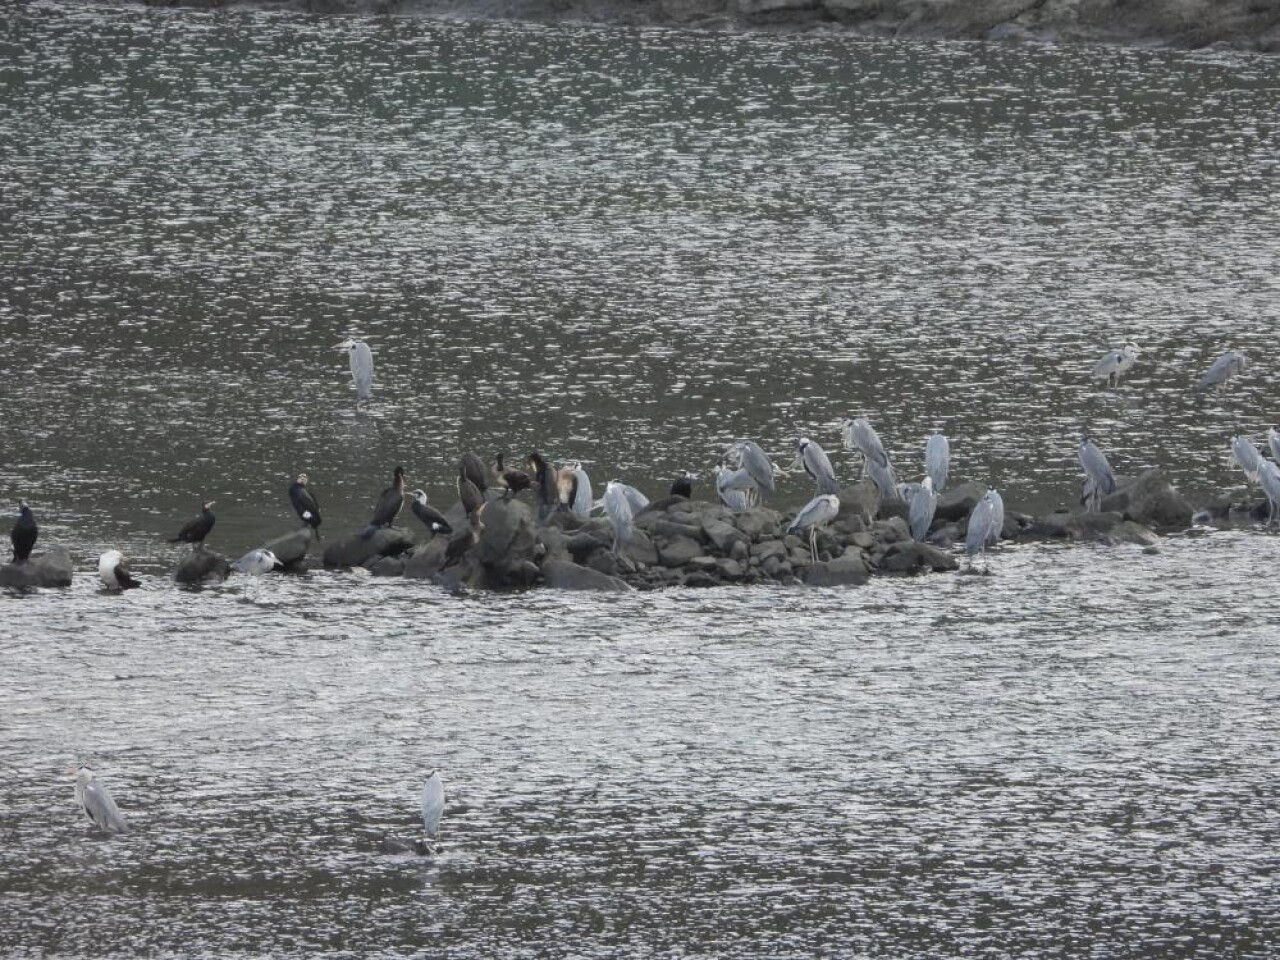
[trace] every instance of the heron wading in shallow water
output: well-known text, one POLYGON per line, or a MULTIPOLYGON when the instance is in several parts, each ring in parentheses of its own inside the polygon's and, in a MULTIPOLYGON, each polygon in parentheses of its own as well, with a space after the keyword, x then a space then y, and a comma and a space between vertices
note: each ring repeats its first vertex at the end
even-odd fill
POLYGON ((1136 363, 1138 352, 1136 345, 1127 342, 1123 347, 1108 351, 1094 366, 1091 372, 1091 379, 1106 381, 1107 385, 1118 387, 1122 375, 1128 372, 1136 363))
POLYGON ((1244 353, 1236 350, 1228 350, 1216 359, 1199 379, 1193 388, 1197 391, 1202 392, 1214 388, 1223 388, 1228 381, 1245 370, 1247 361, 1244 353))
POLYGON ((93 769, 86 765, 82 765, 77 768, 70 768, 67 774, 75 776, 75 798, 81 809, 90 820, 103 832, 110 834, 127 832, 128 828, 114 800, 106 787, 99 782, 93 769))
POLYGON ((337 349, 348 354, 350 370, 357 394, 357 404, 370 400, 372 396, 373 370, 373 360, 371 348, 364 341, 347 338, 337 345, 337 349))
POLYGON ((978 553, 982 553, 986 570, 986 548, 997 544, 1002 534, 1004 519, 1004 509, 1002 497, 993 489, 988 491, 975 505, 970 514, 967 527, 965 542, 965 552, 969 559, 969 569, 973 568, 973 556, 978 553))

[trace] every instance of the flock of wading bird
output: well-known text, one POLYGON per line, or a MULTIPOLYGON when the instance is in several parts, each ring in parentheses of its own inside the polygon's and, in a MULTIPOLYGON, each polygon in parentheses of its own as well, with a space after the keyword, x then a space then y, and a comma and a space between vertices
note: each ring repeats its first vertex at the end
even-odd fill
MULTIPOLYGON (((545 521, 555 510, 567 510, 584 519, 600 508, 613 524, 615 551, 632 539, 634 515, 650 503, 636 487, 610 480, 601 499, 593 500, 591 480, 578 460, 552 464, 535 450, 526 459, 531 472, 507 467, 500 452, 491 466, 469 451, 458 458, 457 491, 467 526, 456 535, 450 522, 432 506, 421 488, 406 494, 406 470, 397 465, 391 485, 379 495, 364 537, 395 523, 408 494, 412 512, 430 533, 451 536, 446 566, 475 544, 485 503, 494 496, 512 497, 532 488, 537 500, 539 521, 545 521)), ((843 420, 841 430, 846 449, 862 454, 862 478, 870 481, 877 496, 867 509, 870 520, 883 502, 906 503, 911 536, 923 541, 929 534, 940 492, 945 488, 950 455, 948 438, 937 432, 925 439, 923 480, 902 483, 877 433, 865 418, 843 420)), ((765 494, 774 492, 776 478, 785 475, 755 441, 743 440, 732 443, 713 473, 717 495, 726 508, 737 511, 759 504, 765 494)), ((815 483, 815 496, 788 522, 786 533, 808 534, 811 551, 816 560, 816 533, 839 514, 838 484, 829 457, 819 444, 804 436, 795 443, 795 459, 788 470, 803 469, 815 483)), ((1231 456, 1250 480, 1261 488, 1269 502, 1268 528, 1276 517, 1280 494, 1280 436, 1273 427, 1267 440, 1275 461, 1266 459, 1251 440, 1240 435, 1231 440, 1231 456)), ((964 550, 970 559, 998 541, 1004 524, 1004 505, 998 490, 990 489, 975 505, 968 519, 964 550)), ((1116 477, 1101 449, 1086 433, 1077 452, 1084 475, 1081 502, 1087 509, 1098 510, 1104 497, 1116 491, 1116 477)), ((336 348, 347 353, 359 405, 372 399, 373 355, 365 341, 346 339, 336 348)), ((1137 347, 1131 343, 1107 352, 1093 367, 1090 377, 1116 387, 1138 359, 1137 347)), ((293 509, 319 540, 321 509, 305 474, 299 474, 287 491, 293 509)), ((1216 359, 1193 386, 1198 391, 1221 387, 1246 368, 1245 354, 1231 349, 1216 359)), ((99 559, 98 574, 107 590, 121 591, 140 586, 119 550, 107 550, 99 559)), ((28 504, 20 500, 18 518, 11 531, 14 563, 26 563, 38 537, 38 525, 28 504)), ((215 525, 212 500, 168 542, 184 542, 200 550, 215 525)), ((232 571, 256 576, 282 567, 281 562, 270 550, 258 547, 229 564, 232 571)), ((671 487, 671 495, 691 496, 693 476, 678 477, 671 487)))
MULTIPOLYGON (((490 491, 507 498, 533 488, 541 521, 557 510, 568 510, 584 518, 601 507, 614 525, 616 550, 631 537, 633 514, 649 504, 639 490, 618 481, 609 482, 600 501, 593 500, 590 479, 578 461, 554 466, 536 451, 527 458, 533 474, 506 466, 500 453, 491 467, 470 451, 459 458, 457 488, 469 530, 450 544, 471 545, 490 491)), ((863 455, 863 477, 870 481, 881 500, 907 501, 911 536, 922 541, 929 532, 939 492, 945 488, 949 464, 949 440, 939 432, 926 438, 924 454, 925 477, 919 482, 900 483, 880 439, 867 419, 845 419, 840 426, 846 447, 863 455)), ((783 474, 755 441, 741 440, 731 445, 714 473, 716 491, 723 505, 737 511, 759 503, 765 493, 774 491, 776 478, 783 474)), ((838 485, 827 453, 814 441, 801 437, 791 469, 802 467, 815 483, 816 494, 789 522, 787 532, 807 532, 816 558, 816 531, 839 513, 838 485)), ((104 833, 121 833, 129 829, 111 794, 88 765, 67 771, 75 776, 75 797, 82 811, 104 833)), ((433 853, 444 809, 444 786, 438 771, 432 771, 421 790, 421 815, 426 837, 412 842, 385 837, 381 849, 391 853, 433 853)), ((1280 503, 1280 468, 1244 436, 1231 441, 1231 456, 1250 480, 1260 486, 1270 502, 1269 528, 1280 503)), ((964 551, 971 558, 999 539, 1005 511, 999 493, 992 488, 976 503, 969 517, 964 551)), ((1086 435, 1077 451, 1083 474, 1081 504, 1096 511, 1103 497, 1116 490, 1116 478, 1102 451, 1086 435)), ((362 537, 393 524, 406 499, 406 471, 397 465, 391 484, 379 497, 362 537)), ((287 489, 292 507, 318 540, 323 515, 303 473, 287 489)), ((1130 343, 1103 356, 1093 368, 1092 377, 1116 386, 1137 360, 1137 348, 1130 343)), ((359 403, 371 398, 372 353, 364 342, 347 340, 339 348, 349 352, 359 403)), ((1221 386, 1245 368, 1245 356, 1230 350, 1216 360, 1194 385, 1200 391, 1221 386)), ((99 575, 107 589, 122 590, 138 586, 119 551, 109 551, 100 558, 99 575)), ((15 563, 27 560, 39 531, 30 508, 23 502, 12 535, 15 563)), ((453 534, 452 526, 419 489, 412 492, 412 512, 432 534, 453 534)), ((208 501, 198 516, 185 524, 170 542, 186 542, 200 549, 216 523, 208 501)), ((239 572, 260 575, 279 565, 270 551, 257 548, 230 565, 239 572)), ((693 477, 681 476, 672 483, 671 494, 689 497, 693 477)), ((1280 460, 1280 430, 1270 429, 1267 442, 1275 462, 1280 460)))

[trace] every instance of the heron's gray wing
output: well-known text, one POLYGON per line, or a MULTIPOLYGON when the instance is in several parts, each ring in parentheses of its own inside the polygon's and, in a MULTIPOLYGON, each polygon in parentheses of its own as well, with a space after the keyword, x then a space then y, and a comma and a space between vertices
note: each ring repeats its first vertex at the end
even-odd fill
POLYGON ((900 496, 897 487, 896 478, 891 464, 872 459, 867 459, 867 466, 868 474, 875 485, 882 499, 888 502, 899 502, 900 496))
POLYGON ((1002 535, 1005 517, 1005 511, 1002 498, 998 491, 992 490, 990 494, 992 506, 987 543, 993 545, 998 543, 1002 535))
POLYGON ((631 509, 632 513, 636 513, 641 511, 648 506, 650 501, 644 494, 634 487, 626 484, 620 484, 621 490, 631 509))
POLYGON ((424 785, 421 800, 421 809, 424 828, 428 836, 433 838, 437 835, 444 809, 444 790, 442 781, 438 773, 433 772, 424 785))
POLYGON ((1105 456, 1097 446, 1091 441, 1086 441, 1079 447, 1079 459, 1083 470, 1094 482, 1096 489, 1106 496, 1115 491, 1116 483, 1114 474, 1105 456))
POLYGON ((1197 390, 1203 390, 1221 383, 1230 377, 1235 371, 1237 356, 1234 351, 1228 351, 1214 361, 1195 385, 1197 390))
POLYGON ((805 467, 814 478, 817 485, 819 495, 836 494, 839 489, 831 463, 827 455, 821 446, 811 441, 805 447, 803 453, 803 460, 805 467))
MULTIPOLYGON (((1235 462, 1252 482, 1258 482, 1260 463, 1262 457, 1260 451, 1247 437, 1237 436, 1231 440, 1232 456, 1235 462)), ((1274 434, 1269 438, 1273 452, 1276 453, 1277 439, 1274 434)))
POLYGON ((760 488, 770 493, 774 492, 776 488, 772 461, 758 444, 753 441, 742 441, 739 445, 740 459, 741 465, 760 488))
POLYGON ((965 539, 965 553, 972 554, 979 552, 985 545, 988 539, 993 507, 992 501, 984 497, 975 505, 970 514, 965 539))
POLYGON ((373 376, 373 362, 371 350, 365 342, 358 342, 350 352, 349 357, 351 371, 357 390, 358 399, 368 399, 371 395, 371 391, 373 376))
POLYGON ((1280 463, 1280 432, 1273 428, 1268 432, 1268 442, 1273 458, 1280 463))
POLYGON ((936 495, 931 491, 921 487, 914 494, 910 502, 909 513, 909 525, 913 539, 923 541, 927 535, 936 509, 936 495))
POLYGON ((105 787, 95 781, 90 781, 83 789, 84 806, 87 813, 94 823, 102 830, 109 833, 126 832, 128 828, 115 802, 105 787))
POLYGON ((939 492, 944 490, 949 468, 949 443, 946 437, 941 434, 932 434, 926 442, 925 459, 926 472, 932 480, 935 490, 939 492))

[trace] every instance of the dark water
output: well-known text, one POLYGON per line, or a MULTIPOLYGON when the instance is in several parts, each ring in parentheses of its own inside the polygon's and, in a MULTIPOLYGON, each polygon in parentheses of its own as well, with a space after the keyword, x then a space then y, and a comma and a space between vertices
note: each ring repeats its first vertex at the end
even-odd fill
MULTIPOLYGON (((317 572, 185 594, 164 581, 178 553, 163 543, 206 497, 220 502, 211 547, 234 555, 293 525, 283 488, 306 469, 335 533, 360 522, 397 461, 442 504, 457 452, 543 449, 657 494, 678 470, 708 470, 730 438, 751 435, 781 457, 801 432, 825 445, 848 477, 835 426, 842 416, 869 415, 908 476, 930 429, 952 436, 953 474, 999 485, 1010 507, 1039 510, 1074 498, 1077 431, 1087 424, 1122 474, 1158 464, 1195 499, 1237 483, 1225 440, 1280 420, 1272 357, 1278 325, 1280 63, 1228 55, 844 41, 31 6, 0 16, 0 451, 0 495, 32 502, 46 543, 70 546, 82 571, 74 588, 0 600, 0 944, 9 955, 307 954, 867 956, 1273 956, 1277 913, 1277 540, 1255 531, 1167 541, 1155 557, 1128 550, 1019 548, 994 559, 995 576, 886 581, 853 591, 733 590, 602 599, 555 595, 451 598, 431 586, 317 572), (448 789, 444 852, 433 861, 377 853, 384 831, 412 837, 420 781, 437 766, 448 789), (60 772, 76 759, 93 761, 136 830, 128 839, 95 837, 60 772), (89 571, 104 547, 124 548, 150 578, 147 590, 102 596, 89 571), (366 336, 377 359, 374 404, 358 414, 338 339, 366 336), (1228 346, 1247 351, 1252 365, 1223 395, 1192 395, 1196 374, 1228 346), (1143 355, 1120 391, 1085 380, 1102 350, 1131 338, 1143 355)), ((808 484, 790 480, 782 504, 806 500, 808 484)))

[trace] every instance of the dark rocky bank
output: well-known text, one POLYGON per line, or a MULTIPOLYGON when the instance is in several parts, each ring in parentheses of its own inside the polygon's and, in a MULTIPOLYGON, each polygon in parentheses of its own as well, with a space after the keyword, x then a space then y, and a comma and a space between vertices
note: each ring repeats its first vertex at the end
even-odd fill
POLYGON ((1187 49, 1218 47, 1266 53, 1280 52, 1280 0, 153 0, 150 5, 216 9, 288 10, 327 15, 393 15, 462 20, 508 20, 544 23, 578 23, 679 27, 714 30, 829 31, 864 38, 901 38, 1079 43, 1084 42, 1187 49))

